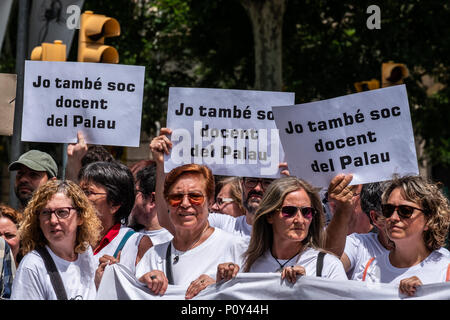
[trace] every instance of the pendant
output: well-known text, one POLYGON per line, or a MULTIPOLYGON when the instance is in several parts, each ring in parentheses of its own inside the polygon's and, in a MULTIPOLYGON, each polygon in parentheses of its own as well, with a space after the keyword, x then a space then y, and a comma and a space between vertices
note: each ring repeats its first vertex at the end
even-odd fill
POLYGON ((179 260, 179 255, 176 255, 174 258, 174 263, 177 263, 179 260))

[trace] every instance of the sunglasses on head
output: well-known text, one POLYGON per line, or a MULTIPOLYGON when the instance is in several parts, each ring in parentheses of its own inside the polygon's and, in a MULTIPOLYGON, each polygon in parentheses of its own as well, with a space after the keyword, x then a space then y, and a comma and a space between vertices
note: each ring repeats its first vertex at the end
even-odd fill
POLYGON ((424 212, 424 210, 406 205, 401 205, 397 206, 390 204, 382 204, 381 208, 382 210, 382 215, 386 218, 387 218, 391 217, 396 209, 397 211, 398 217, 407 219, 411 217, 414 212, 414 210, 418 210, 424 212))
POLYGON ((185 193, 181 193, 177 194, 169 194, 167 198, 169 205, 173 207, 177 207, 182 203, 185 196, 187 196, 189 201, 192 205, 196 205, 198 206, 203 204, 205 198, 203 194, 199 193, 191 193, 183 194, 185 193))
POLYGON ((283 217, 286 218, 290 218, 294 217, 299 209, 302 215, 305 219, 311 219, 316 213, 316 209, 315 209, 311 207, 307 207, 287 206, 283 206, 280 210, 283 217))

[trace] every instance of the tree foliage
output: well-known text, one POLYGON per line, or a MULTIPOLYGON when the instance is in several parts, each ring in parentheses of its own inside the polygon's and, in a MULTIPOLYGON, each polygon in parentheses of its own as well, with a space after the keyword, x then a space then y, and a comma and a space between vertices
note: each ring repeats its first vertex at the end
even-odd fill
MULTIPOLYGON (((383 1, 376 3, 381 8, 381 29, 369 30, 366 23, 370 15, 366 11, 373 1, 361 0, 331 1, 325 0, 287 0, 282 31, 282 54, 283 90, 296 92, 296 103, 330 98, 355 92, 353 83, 374 78, 381 80, 381 64, 389 60, 407 64, 411 75, 406 82, 414 129, 425 141, 426 150, 433 164, 450 167, 449 90, 450 72, 450 4, 436 0, 383 1), (432 95, 428 95, 422 81, 423 75, 430 75, 443 85, 443 89, 432 95)), ((118 49, 120 56, 120 63, 146 66, 145 90, 142 129, 153 135, 156 120, 165 126, 168 92, 170 86, 252 89, 255 81, 255 56, 251 21, 239 0, 94 0, 86 0, 83 10, 92 10, 118 19, 121 25, 122 33, 119 38, 108 41, 118 49)), ((69 61, 76 61, 76 44, 72 49, 69 61)), ((8 60, 2 56, 0 68, 4 71, 8 60)))

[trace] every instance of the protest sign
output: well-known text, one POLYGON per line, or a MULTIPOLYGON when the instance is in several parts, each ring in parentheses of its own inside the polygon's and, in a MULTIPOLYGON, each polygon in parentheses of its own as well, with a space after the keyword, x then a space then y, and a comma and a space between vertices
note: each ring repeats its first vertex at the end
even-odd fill
POLYGON ((22 136, 22 141, 73 143, 77 141, 77 131, 82 131, 87 143, 94 144, 139 147, 141 120, 144 76, 145 67, 98 63, 59 62, 39 61, 26 61, 25 67, 22 136))
POLYGON ((408 174, 418 175, 418 167, 408 101, 405 85, 401 85, 353 94, 326 100, 291 106, 276 106, 272 107, 276 124, 280 131, 280 137, 285 153, 291 175, 302 178, 319 187, 328 187, 330 180, 338 173, 353 173, 353 179, 352 184, 360 184, 391 179, 393 174, 403 175, 408 174))
POLYGON ((13 134, 14 120, 15 101, 16 93, 16 86, 17 78, 16 74, 0 74, 0 88, 2 88, 0 95, 0 115, 1 113, 0 122, 0 135, 5 135, 9 136, 13 134))
POLYGON ((167 127, 173 130, 171 139, 174 144, 170 155, 165 158, 165 171, 167 172, 180 165, 188 163, 204 164, 210 167, 214 174, 220 175, 266 177, 279 177, 278 165, 285 158, 270 106, 293 104, 295 97, 294 93, 261 91, 195 88, 169 88, 169 95, 167 121, 167 127))

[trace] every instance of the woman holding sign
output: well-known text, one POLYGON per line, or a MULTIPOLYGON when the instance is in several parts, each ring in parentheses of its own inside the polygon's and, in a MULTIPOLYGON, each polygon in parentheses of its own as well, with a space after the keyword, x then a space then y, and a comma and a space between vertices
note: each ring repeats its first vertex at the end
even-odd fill
POLYGON ((395 248, 383 255, 372 258, 365 265, 362 281, 389 283, 397 284, 401 293, 413 296, 419 286, 425 284, 450 281, 450 259, 446 250, 442 250, 450 226, 450 210, 449 201, 436 185, 418 176, 406 176, 402 178, 396 177, 389 183, 382 196, 382 212, 385 222, 385 229, 390 240, 395 243, 395 248))
MULTIPOLYGON (((215 283, 216 269, 218 264, 225 261, 234 261, 240 265, 241 257, 247 246, 246 242, 240 237, 236 237, 220 229, 211 227, 208 221, 209 208, 214 201, 214 180, 211 170, 204 165, 192 164, 187 164, 175 168, 168 173, 165 179, 163 195, 168 209, 168 214, 174 229, 174 235, 173 240, 151 247, 136 267, 136 277, 156 294, 164 294, 169 284, 187 286, 186 299, 192 298, 209 285, 215 283)), ((162 204, 157 202, 157 206, 162 204)))
MULTIPOLYGON (((339 280, 347 280, 343 265, 337 257, 322 250, 324 219, 322 203, 316 190, 306 181, 293 177, 286 177, 273 181, 264 195, 256 214, 249 246, 245 254, 245 260, 242 272, 281 272, 281 278, 296 283, 298 276, 304 275, 309 276, 319 276, 339 280)), ((218 265, 217 280, 229 280, 238 273, 239 266, 231 262, 218 265)))

